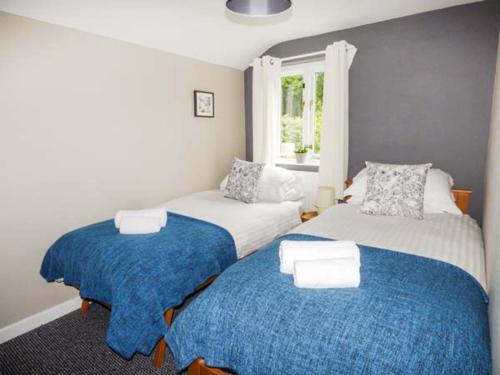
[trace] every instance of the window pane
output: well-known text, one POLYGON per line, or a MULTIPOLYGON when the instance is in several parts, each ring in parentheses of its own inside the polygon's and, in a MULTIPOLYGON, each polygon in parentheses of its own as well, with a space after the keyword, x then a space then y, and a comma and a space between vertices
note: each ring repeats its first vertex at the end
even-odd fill
POLYGON ((281 131, 281 154, 292 154, 295 147, 302 144, 303 128, 303 105, 304 83, 304 79, 302 75, 296 75, 292 76, 283 77, 281 81, 282 89, 281 131))
POLYGON ((315 100, 316 104, 315 109, 315 118, 314 141, 314 149, 315 153, 320 153, 320 141, 322 122, 323 99, 324 77, 324 72, 318 72, 315 76, 316 83, 315 88, 316 86, 315 100))

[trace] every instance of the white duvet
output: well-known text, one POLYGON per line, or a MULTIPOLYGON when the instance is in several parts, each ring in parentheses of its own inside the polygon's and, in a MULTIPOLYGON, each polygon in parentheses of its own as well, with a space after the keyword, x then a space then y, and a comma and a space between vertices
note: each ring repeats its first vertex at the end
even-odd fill
POLYGON ((467 215, 456 215, 444 213, 424 215, 424 220, 417 220, 401 217, 378 216, 359 214, 359 205, 340 204, 329 209, 316 218, 305 223, 290 232, 294 233, 309 234, 339 240, 352 240, 359 244, 403 252, 447 262, 462 269, 471 275, 486 289, 484 249, 481 231, 475 220, 467 215))
POLYGON ((249 204, 224 197, 220 190, 211 190, 193 194, 172 200, 162 205, 167 211, 206 221, 224 228, 231 234, 235 242, 238 258, 243 258, 301 223, 300 212, 302 205, 302 201, 287 201, 280 203, 257 203, 249 204))

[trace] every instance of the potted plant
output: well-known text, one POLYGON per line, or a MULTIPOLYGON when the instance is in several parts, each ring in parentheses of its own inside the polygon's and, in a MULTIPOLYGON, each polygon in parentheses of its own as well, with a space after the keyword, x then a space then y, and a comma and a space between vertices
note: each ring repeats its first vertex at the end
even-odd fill
POLYGON ((304 164, 308 158, 309 148, 305 146, 298 146, 295 148, 295 152, 296 160, 297 164, 304 164))

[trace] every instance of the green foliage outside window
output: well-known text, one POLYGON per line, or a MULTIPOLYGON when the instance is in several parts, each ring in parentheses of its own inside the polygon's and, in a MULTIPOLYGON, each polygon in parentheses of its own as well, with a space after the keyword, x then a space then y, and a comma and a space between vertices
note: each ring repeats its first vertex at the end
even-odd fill
POLYGON ((284 114, 281 119, 281 143, 293 143, 296 147, 302 145, 302 141, 303 123, 302 117, 294 117, 287 115, 289 114, 284 114))
MULTIPOLYGON (((282 87, 281 135, 281 143, 294 143, 296 148, 303 146, 303 108, 304 80, 302 75, 296 75, 283 77, 281 81, 282 87)), ((320 153, 320 140, 322 120, 323 97, 324 79, 324 73, 320 72, 315 74, 316 84, 315 100, 314 139, 314 153, 320 153)))
POLYGON ((303 120, 302 121, 303 109, 303 87, 304 83, 302 75, 282 77, 282 106, 281 129, 281 143, 293 143, 297 147, 302 144, 303 120))
POLYGON ((320 139, 322 123, 323 96, 324 86, 324 73, 323 72, 319 73, 316 73, 316 88, 315 99, 316 103, 315 110, 315 122, 314 143, 314 152, 318 154, 320 153, 320 139))
POLYGON ((282 77, 282 116, 287 114, 294 117, 302 116, 303 89, 304 85, 303 76, 299 75, 293 76, 282 77))

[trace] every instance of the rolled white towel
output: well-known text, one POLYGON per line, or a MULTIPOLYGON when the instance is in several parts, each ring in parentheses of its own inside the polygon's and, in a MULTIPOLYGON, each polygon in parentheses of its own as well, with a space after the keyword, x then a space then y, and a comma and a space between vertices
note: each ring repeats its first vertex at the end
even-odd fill
POLYGON ((166 208, 152 208, 154 209, 132 210, 122 210, 117 212, 114 218, 115 227, 120 229, 121 221, 125 216, 130 217, 151 217, 160 219, 161 227, 165 227, 167 220, 167 213, 166 208))
POLYGON ((352 257, 357 263, 359 268, 360 262, 360 254, 359 249, 355 242, 351 241, 291 241, 285 240, 280 243, 279 253, 280 259, 280 271, 283 273, 292 274, 293 272, 294 263, 299 260, 331 259, 332 258, 345 258, 352 257))
POLYGON ((359 266, 353 257, 347 258, 326 259, 312 260, 301 260, 295 262, 293 275, 294 281, 294 285, 299 288, 358 288, 360 283, 360 271, 359 266))
POLYGON ((134 235, 141 234, 145 234, 156 233, 160 231, 162 227, 160 219, 156 217, 127 216, 124 216, 121 220, 119 230, 121 234, 134 235))

